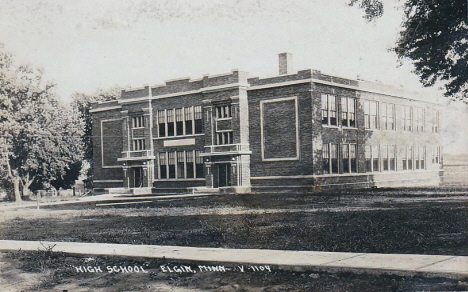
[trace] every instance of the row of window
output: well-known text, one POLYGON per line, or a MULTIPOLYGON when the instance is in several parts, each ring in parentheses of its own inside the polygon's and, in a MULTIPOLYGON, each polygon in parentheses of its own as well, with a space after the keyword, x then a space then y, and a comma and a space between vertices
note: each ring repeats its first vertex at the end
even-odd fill
POLYGON ((194 178, 204 178, 204 166, 202 157, 200 155, 203 151, 195 150, 189 151, 183 151, 161 152, 158 153, 159 165, 159 179, 171 179, 194 178))
MULTIPOLYGON (((364 125, 366 129, 396 130, 396 125, 395 104, 381 102, 379 111, 379 101, 363 100, 364 121, 364 125)), ((402 126, 404 131, 412 131, 423 132, 425 123, 425 111, 423 108, 407 106, 402 106, 401 115, 402 126)), ((322 116, 322 124, 332 126, 338 126, 338 105, 336 96, 328 94, 321 94, 322 116)), ((356 127, 356 99, 351 97, 341 97, 341 125, 344 127, 356 127)), ((431 110, 428 114, 432 132, 438 133, 439 129, 439 112, 435 110, 431 110)))
MULTIPOLYGON (((322 149, 323 165, 323 174, 353 173, 357 173, 357 161, 356 157, 357 149, 357 144, 341 144, 341 156, 339 149, 340 144, 324 144, 322 149), (342 166, 342 170, 340 170, 340 162, 342 166)), ((397 145, 365 145, 365 172, 396 171, 397 167, 396 161, 397 157, 397 145)), ((402 170, 411 170, 426 169, 426 146, 414 146, 404 145, 399 147, 400 151, 399 156, 402 162, 402 170)), ((432 146, 432 164, 440 164, 440 153, 441 149, 437 146, 432 146)))
POLYGON ((202 127, 203 122, 202 119, 202 106, 191 106, 193 107, 175 108, 176 109, 159 110, 157 119, 158 123, 158 136, 163 137, 180 136, 196 134, 201 134, 203 130, 202 127))

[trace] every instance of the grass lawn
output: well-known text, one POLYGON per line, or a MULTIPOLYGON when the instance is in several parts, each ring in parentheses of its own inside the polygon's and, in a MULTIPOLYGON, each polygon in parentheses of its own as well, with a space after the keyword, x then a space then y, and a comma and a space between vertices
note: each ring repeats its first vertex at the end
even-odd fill
MULTIPOLYGON (((444 278, 404 277, 400 276, 339 273, 313 272, 298 272, 281 270, 271 267, 269 272, 255 272, 247 270, 243 273, 239 272, 203 272, 199 270, 195 273, 169 273, 162 270, 160 265, 189 265, 196 271, 197 264, 186 262, 174 262, 168 263, 162 260, 133 260, 114 257, 90 257, 69 256, 59 253, 37 252, 14 252, 3 254, 0 260, 2 267, 3 291, 139 291, 225 291, 261 291, 268 292, 291 291, 443 291, 466 291, 468 286, 467 280, 453 280, 444 278), (106 266, 142 266, 147 273, 107 273, 106 266), (103 273, 99 272, 86 273, 78 272, 75 267, 80 266, 95 266, 102 267, 103 273)), ((230 269, 234 266, 225 266, 230 269)))
POLYGON ((287 195, 221 197, 155 202, 135 208, 118 208, 77 210, 77 205, 73 206, 73 210, 64 210, 66 204, 56 209, 41 210, 35 217, 35 210, 28 210, 27 214, 11 213, 0 223, 0 239, 92 242, 239 248, 248 248, 381 253, 404 253, 454 255, 468 255, 468 228, 467 196, 429 195, 419 194, 405 195, 398 191, 367 191, 353 194, 315 196, 287 195))

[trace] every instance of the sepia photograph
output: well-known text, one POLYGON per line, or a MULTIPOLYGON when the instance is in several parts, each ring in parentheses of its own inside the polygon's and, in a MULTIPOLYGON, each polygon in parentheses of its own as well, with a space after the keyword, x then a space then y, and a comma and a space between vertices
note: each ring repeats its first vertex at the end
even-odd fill
POLYGON ((0 0, 0 292, 50 291, 65 292, 106 291, 321 292, 338 291, 468 291, 468 0, 0 0))

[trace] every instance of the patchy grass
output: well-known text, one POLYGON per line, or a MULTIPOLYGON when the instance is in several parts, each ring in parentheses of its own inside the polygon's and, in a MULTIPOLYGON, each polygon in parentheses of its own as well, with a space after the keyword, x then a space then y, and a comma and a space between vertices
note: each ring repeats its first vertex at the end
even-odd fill
MULTIPOLYGON (((285 271, 272 266, 270 272, 254 272, 246 269, 244 273, 238 271, 216 272, 203 272, 196 269, 199 263, 189 262, 169 262, 162 260, 137 260, 115 257, 93 257, 71 256, 58 253, 50 260, 51 255, 43 251, 36 252, 21 252, 5 253, 1 263, 16 267, 15 271, 10 269, 1 274, 4 279, 3 285, 11 285, 11 273, 15 272, 28 273, 37 272, 36 267, 40 265, 40 261, 44 260, 47 264, 40 270, 41 274, 27 291, 77 291, 186 291, 261 291, 268 292, 291 291, 436 291, 465 291, 468 287, 466 280, 461 281, 442 278, 426 278, 418 276, 408 277, 400 276, 318 272, 303 272, 285 271), (142 266, 147 273, 108 273, 105 266, 142 266), (161 265, 177 266, 184 265, 190 266, 198 273, 169 273, 162 270, 161 265), (76 268, 81 266, 100 267, 104 272, 78 272, 76 268)), ((21 283, 17 283, 14 287, 20 288, 21 283)), ((227 269, 235 266, 226 265, 227 269)))
POLYGON ((275 249, 286 250, 307 250, 341 252, 400 253, 454 255, 468 255, 468 216, 466 199, 462 201, 427 198, 385 198, 367 201, 360 198, 347 198, 348 204, 343 204, 338 197, 330 197, 327 204, 319 204, 312 198, 302 197, 301 202, 291 200, 296 209, 245 209, 241 212, 232 214, 216 212, 198 215, 196 210, 208 211, 209 205, 202 209, 169 207, 165 208, 130 209, 102 210, 103 214, 99 214, 100 210, 93 210, 91 215, 85 212, 72 216, 58 216, 50 218, 8 220, 0 225, 0 239, 91 242, 135 244, 170 245, 208 247, 275 249), (178 214, 171 217, 171 212, 178 214))

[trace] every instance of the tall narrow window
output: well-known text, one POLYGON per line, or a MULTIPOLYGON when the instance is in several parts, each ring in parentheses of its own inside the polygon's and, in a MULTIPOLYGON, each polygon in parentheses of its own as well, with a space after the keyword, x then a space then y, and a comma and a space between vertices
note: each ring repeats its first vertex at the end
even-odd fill
POLYGON ((174 109, 168 109, 167 112, 167 118, 168 132, 168 136, 174 136, 175 134, 175 124, 174 109))
POLYGON ((378 103, 379 102, 375 101, 364 100, 364 110, 365 128, 370 129, 377 129, 378 125, 378 103))
POLYGON ((186 162, 187 174, 187 178, 194 178, 194 162, 193 151, 187 151, 186 154, 186 162))
POLYGON ((371 145, 366 145, 365 148, 365 160, 366 172, 372 172, 372 149, 371 145))
POLYGON ((402 109, 402 118, 403 130, 406 131, 412 131, 412 107, 408 106, 403 106, 402 109))
POLYGON ((158 113, 158 129, 159 137, 165 137, 166 135, 166 114, 165 110, 159 110, 158 113))
POLYGON ((178 151, 177 154, 177 178, 185 178, 185 153, 182 151, 178 151))
POLYGON ((175 163, 175 153, 177 152, 168 152, 168 160, 169 178, 171 179, 176 178, 175 163))
POLYGON ((356 153, 356 144, 343 144, 342 147, 342 154, 343 172, 346 173, 355 173, 357 172, 356 153))
POLYGON ((343 144, 342 147, 342 158, 343 172, 345 173, 349 173, 350 171, 349 154, 349 144, 343 144))
POLYGON ((415 111, 414 118, 414 127, 415 131, 419 132, 423 132, 424 130, 424 109, 422 108, 415 108, 414 111, 415 111))
POLYGON ((159 155, 159 175, 160 179, 167 179, 167 163, 166 152, 160 152, 159 155))
POLYGON ((432 153, 432 163, 435 164, 439 164, 440 158, 440 147, 436 146, 434 146, 432 150, 433 150, 432 153))
POLYGON ((408 168, 408 170, 412 170, 413 168, 413 148, 412 146, 408 146, 407 151, 408 168))
POLYGON ((185 111, 185 125, 186 135, 192 135, 193 133, 193 107, 188 107, 184 109, 185 111))
POLYGON ((404 170, 408 170, 408 147, 409 146, 405 145, 400 148, 402 153, 401 152, 402 162, 402 169, 404 170))
POLYGON ((432 117, 432 132, 434 133, 438 133, 439 129, 439 111, 435 110, 433 110, 432 117))
POLYGON ((196 150, 195 152, 196 170, 196 177, 199 178, 204 178, 204 168, 203 157, 202 157, 199 155, 203 152, 201 151, 196 150))
POLYGON ((328 95, 324 94, 321 96, 322 100, 322 124, 337 126, 337 112, 336 97, 333 95, 328 95))
POLYGON ((414 149, 414 155, 415 169, 420 169, 420 154, 419 152, 420 148, 419 146, 415 146, 414 149))
POLYGON ((379 146, 374 145, 373 147, 372 145, 372 171, 375 172, 379 171, 380 170, 379 155, 379 146))
POLYGON ((331 168, 331 173, 336 174, 334 173, 339 173, 338 156, 338 145, 336 144, 331 144, 330 146, 330 150, 331 168))
POLYGON ((390 170, 393 171, 397 170, 396 169, 396 158, 395 160, 396 152, 396 145, 389 145, 388 148, 388 158, 390 166, 390 170))
POLYGON ((355 98, 347 97, 342 97, 341 100, 342 120, 342 126, 347 127, 355 127, 355 109, 356 103, 355 98))
POLYGON ((176 110, 175 108, 176 126, 176 134, 177 136, 184 135, 184 130, 183 132, 184 124, 184 120, 183 109, 181 108, 177 108, 176 110))
POLYGON ((329 121, 328 116, 328 97, 326 94, 322 94, 321 96, 322 114, 322 124, 328 125, 329 121))
POLYGON ((330 172, 330 157, 329 150, 330 152, 329 144, 323 144, 322 151, 322 159, 323 163, 322 167, 324 175, 325 174, 329 174, 330 172))
POLYGON ((421 169, 425 169, 426 167, 426 159, 425 161, 426 153, 426 147, 424 146, 420 146, 419 155, 420 153, 420 163, 421 169))
POLYGON ((383 145, 381 146, 382 164, 382 170, 385 171, 389 171, 390 167, 389 168, 388 145, 383 145))
POLYGON ((395 130, 394 114, 395 106, 394 104, 385 103, 381 103, 381 129, 386 130, 395 130))
POLYGON ((202 120, 203 116, 202 115, 202 107, 200 106, 195 106, 194 109, 195 128, 195 134, 200 134, 203 132, 202 125, 203 121, 202 120))

